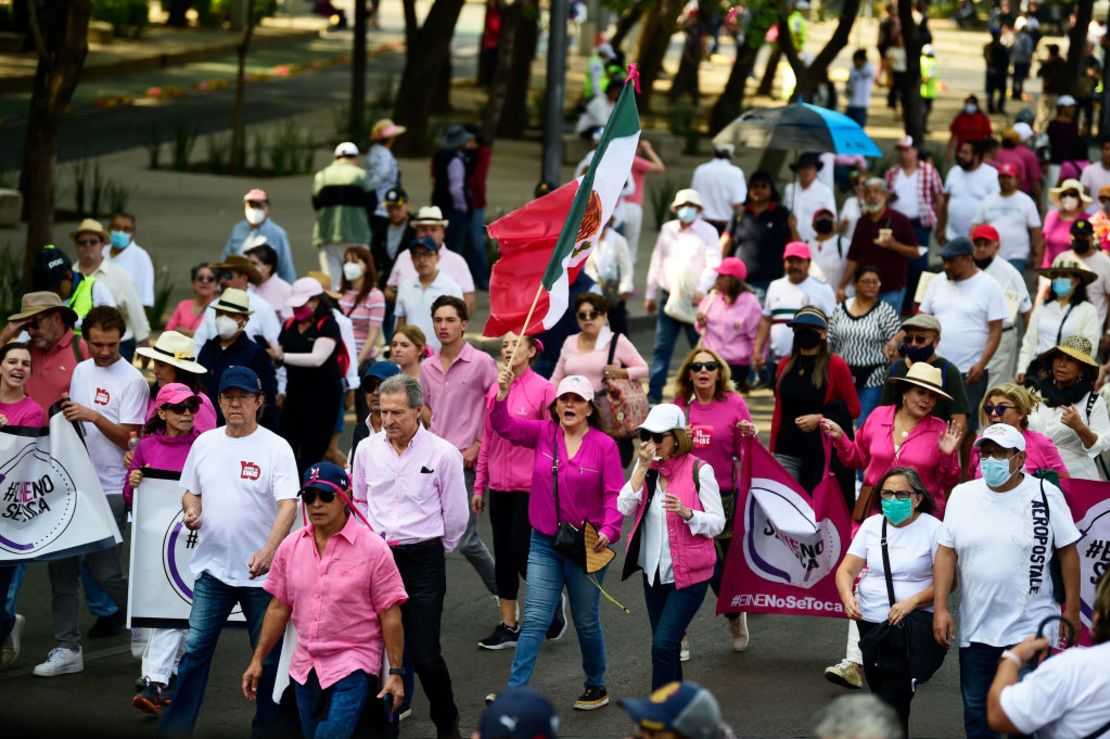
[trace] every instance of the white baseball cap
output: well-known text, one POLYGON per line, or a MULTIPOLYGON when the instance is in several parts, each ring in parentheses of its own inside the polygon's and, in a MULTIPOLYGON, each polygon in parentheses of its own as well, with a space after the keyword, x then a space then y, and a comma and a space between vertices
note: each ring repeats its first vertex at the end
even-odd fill
POLYGON ((1022 141, 1025 141, 1031 138, 1034 134, 1032 127, 1028 124, 1024 122, 1017 122, 1012 126, 1012 130, 1016 132, 1020 136, 1022 141))
POLYGON ((334 158, 347 157, 356 157, 360 154, 358 147, 355 143, 347 141, 349 142, 343 142, 336 146, 334 153, 334 158))
POLYGON ((686 425, 684 412, 675 404, 666 403, 657 405, 651 408, 645 420, 638 428, 654 433, 661 433, 677 429, 685 429, 686 425))
POLYGON ((996 423, 986 428, 981 435, 974 443, 974 447, 978 448, 988 440, 1003 448, 1025 451, 1026 447, 1026 440, 1020 431, 1011 425, 1003 423, 996 423))
POLYGON ((594 397, 594 389, 592 384, 586 377, 579 375, 570 375, 563 378, 557 387, 556 396, 557 398, 569 393, 577 395, 584 400, 592 402, 594 397))

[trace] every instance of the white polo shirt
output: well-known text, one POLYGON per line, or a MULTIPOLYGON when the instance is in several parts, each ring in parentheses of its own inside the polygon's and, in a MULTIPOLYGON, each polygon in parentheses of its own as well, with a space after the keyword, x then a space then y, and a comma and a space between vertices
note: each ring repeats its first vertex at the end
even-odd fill
POLYGON ((443 295, 451 295, 460 299, 464 298, 462 290, 457 282, 440 270, 431 284, 426 288, 420 283, 419 276, 399 284, 395 310, 395 316, 399 318, 404 317, 406 323, 418 326, 425 334, 427 345, 438 351, 441 345, 435 334, 431 313, 432 306, 436 299, 443 295))
POLYGON ((690 186, 700 194, 703 204, 702 217, 710 221, 727 222, 732 218, 734 206, 745 201, 747 193, 745 176, 741 168, 722 158, 716 158, 700 165, 694 170, 690 186))

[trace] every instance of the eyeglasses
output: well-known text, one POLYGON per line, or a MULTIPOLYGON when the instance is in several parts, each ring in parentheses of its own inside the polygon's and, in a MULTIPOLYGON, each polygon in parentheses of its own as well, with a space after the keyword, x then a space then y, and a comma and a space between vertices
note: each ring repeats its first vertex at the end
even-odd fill
POLYGON ((103 242, 98 238, 90 238, 86 239, 78 239, 74 242, 80 246, 92 246, 99 245, 103 242))
POLYGON ((901 500, 905 500, 916 494, 916 492, 911 490, 902 490, 882 489, 880 492, 880 498, 887 500, 896 499, 901 500))
POLYGON ((641 429, 639 433, 641 442, 645 443, 650 440, 655 442, 657 444, 661 444, 666 437, 668 433, 659 433, 651 432, 645 429, 641 429))
POLYGON ((197 398, 192 398, 182 402, 174 404, 164 404, 162 408, 177 414, 191 413, 196 414, 202 402, 197 398))
POLYGON ((689 365, 692 372, 699 372, 703 371, 713 372, 718 370, 720 366, 718 362, 714 360, 701 362, 693 362, 689 365))
POLYGON ((911 335, 907 334, 905 338, 905 343, 911 346, 923 346, 929 344, 932 340, 932 338, 924 335, 911 335))
POLYGON ((602 314, 596 310, 590 311, 581 311, 576 314, 579 321, 590 321, 594 320, 602 314))
POLYGON ((312 506, 318 498, 323 504, 328 504, 332 503, 336 495, 335 491, 329 491, 311 490, 301 490, 299 494, 306 506, 312 506))
POLYGON ((225 270, 220 272, 218 276, 221 279, 227 280, 231 280, 236 278, 238 273, 232 270, 225 270))
POLYGON ((1007 410, 1015 409, 1015 406, 1005 405, 985 405, 983 407, 984 412, 989 416, 997 415, 1000 416, 1004 415, 1007 410))
POLYGON ((1011 449, 1003 448, 997 448, 993 450, 990 450, 980 447, 980 456, 983 458, 989 458, 1001 460, 1008 460, 1013 457, 1011 449))
POLYGON ((215 275, 199 275, 195 278, 197 282, 206 283, 213 283, 217 279, 215 275))

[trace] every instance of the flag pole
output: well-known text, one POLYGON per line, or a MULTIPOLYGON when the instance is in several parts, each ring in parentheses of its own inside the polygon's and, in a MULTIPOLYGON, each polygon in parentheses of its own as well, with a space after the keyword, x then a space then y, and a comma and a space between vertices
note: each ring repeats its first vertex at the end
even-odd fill
POLYGON ((528 328, 543 291, 542 281, 537 288, 536 294, 533 300, 522 328, 522 330, 518 336, 509 361, 509 368, 511 369, 515 362, 519 348, 528 328))

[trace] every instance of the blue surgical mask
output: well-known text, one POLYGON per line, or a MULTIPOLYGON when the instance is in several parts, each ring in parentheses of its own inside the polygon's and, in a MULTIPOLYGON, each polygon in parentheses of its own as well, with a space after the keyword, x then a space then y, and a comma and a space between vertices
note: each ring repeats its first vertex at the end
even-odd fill
POLYGON ((884 515, 893 525, 900 525, 911 517, 914 511, 912 498, 908 498, 903 500, 895 499, 881 499, 881 508, 884 515))
POLYGON ((1062 297, 1069 295, 1072 291, 1074 286, 1071 278, 1067 277, 1057 277, 1052 280, 1052 287, 1053 291, 1057 296, 1062 297))
POLYGON ((677 215, 680 221, 684 223, 691 223, 697 216, 697 207, 686 205, 688 206, 683 206, 677 209, 677 215))
POLYGON ((984 480, 990 488, 998 488, 1006 484, 1013 476, 1017 471, 1010 471, 1010 459, 996 459, 992 457, 983 457, 980 461, 980 470, 984 480))
POLYGON ((124 249, 132 242, 132 235, 126 232, 114 230, 110 232, 110 242, 112 247, 118 249, 124 249))

